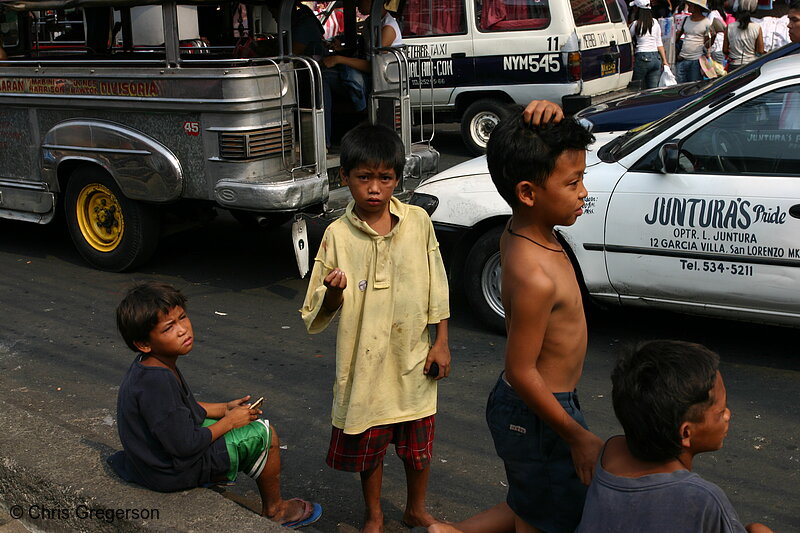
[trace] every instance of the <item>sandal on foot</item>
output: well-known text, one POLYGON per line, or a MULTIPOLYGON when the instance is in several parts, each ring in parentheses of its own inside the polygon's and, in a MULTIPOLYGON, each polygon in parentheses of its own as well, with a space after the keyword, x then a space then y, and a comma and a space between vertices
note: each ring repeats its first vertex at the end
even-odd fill
POLYGON ((298 498, 293 498, 287 501, 298 501, 302 503, 304 507, 303 515, 297 520, 282 523, 282 526, 293 529, 297 529, 311 524, 319 520, 322 514, 322 508, 320 504, 311 502, 298 498))

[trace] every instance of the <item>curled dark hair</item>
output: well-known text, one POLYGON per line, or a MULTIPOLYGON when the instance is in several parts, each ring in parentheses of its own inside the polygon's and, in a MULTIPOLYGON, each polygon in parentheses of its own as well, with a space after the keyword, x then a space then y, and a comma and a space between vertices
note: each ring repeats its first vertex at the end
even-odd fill
POLYGON ((558 157, 566 150, 585 150, 594 140, 594 136, 574 119, 569 116, 558 123, 550 123, 534 127, 524 122, 522 106, 513 106, 508 108, 504 116, 492 132, 487 147, 487 164, 492 179, 499 193, 507 203, 513 207, 517 204, 515 189, 517 184, 522 181, 530 181, 543 188, 547 179, 554 170, 558 157))
POLYGON ((123 299, 116 309, 116 317, 117 327, 127 346, 134 351, 139 351, 134 342, 148 342, 150 333, 159 321, 159 315, 167 313, 176 307, 186 308, 187 298, 177 289, 165 283, 153 281, 148 281, 136 284, 128 289, 123 299))
POLYGON ((402 179, 405 165, 405 150, 398 134, 384 126, 364 123, 348 131, 343 137, 341 143, 340 163, 343 171, 347 174, 356 167, 363 164, 378 165, 385 165, 393 168, 398 179, 402 179))
POLYGON ((678 457, 682 450, 680 432, 680 426, 685 421, 697 421, 701 419, 704 411, 713 401, 710 392, 715 384, 719 361, 718 355, 702 345, 680 341, 658 340, 642 344, 619 358, 612 373, 612 398, 614 411, 624 430, 627 443, 632 455, 643 461, 663 462, 678 457))

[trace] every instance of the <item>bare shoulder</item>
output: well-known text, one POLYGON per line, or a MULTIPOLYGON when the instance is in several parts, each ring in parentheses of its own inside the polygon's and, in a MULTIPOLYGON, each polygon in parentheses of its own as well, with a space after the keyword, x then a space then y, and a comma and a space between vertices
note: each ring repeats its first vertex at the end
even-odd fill
POLYGON ((549 269, 546 264, 546 259, 535 249, 522 243, 511 240, 505 240, 501 249, 501 256, 503 287, 513 287, 513 293, 519 293, 534 294, 540 296, 546 296, 554 294, 556 290, 556 282, 553 278, 549 269))

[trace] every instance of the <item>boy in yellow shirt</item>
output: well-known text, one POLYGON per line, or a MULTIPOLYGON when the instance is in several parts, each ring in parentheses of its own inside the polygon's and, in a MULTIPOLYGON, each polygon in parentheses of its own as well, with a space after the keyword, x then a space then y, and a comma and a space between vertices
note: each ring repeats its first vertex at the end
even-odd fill
POLYGON ((362 125, 348 132, 342 140, 340 175, 354 197, 343 216, 326 229, 317 255, 301 315, 310 334, 324 330, 338 312, 341 316, 338 327, 331 442, 326 463, 335 469, 360 473, 366 508, 365 532, 383 531, 383 515, 380 505, 383 459, 389 444, 393 442, 399 457, 404 461, 409 493, 403 520, 409 526, 428 526, 436 521, 426 510, 425 501, 430 465, 437 397, 437 381, 450 374, 447 320, 449 316, 448 282, 431 221, 423 209, 402 203, 392 196, 405 165, 404 147, 395 132, 382 126, 362 125), (436 324, 436 340, 431 346, 428 324, 436 324))

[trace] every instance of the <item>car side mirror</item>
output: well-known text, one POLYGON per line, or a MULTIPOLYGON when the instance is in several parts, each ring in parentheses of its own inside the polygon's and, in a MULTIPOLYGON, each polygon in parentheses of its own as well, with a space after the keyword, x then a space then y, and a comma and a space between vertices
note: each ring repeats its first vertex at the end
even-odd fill
POLYGON ((666 143, 660 148, 659 155, 661 163, 662 171, 666 173, 675 173, 679 168, 679 148, 677 143, 666 143))

